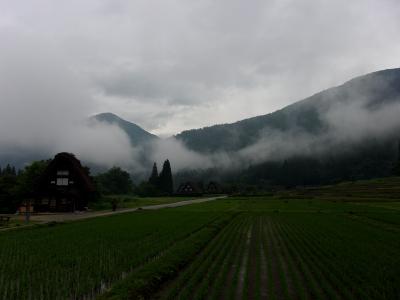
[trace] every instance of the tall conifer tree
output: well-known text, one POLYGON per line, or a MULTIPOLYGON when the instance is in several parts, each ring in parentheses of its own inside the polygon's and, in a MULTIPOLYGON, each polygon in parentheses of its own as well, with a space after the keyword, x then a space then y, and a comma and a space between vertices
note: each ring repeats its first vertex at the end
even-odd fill
POLYGON ((149 178, 148 182, 153 185, 156 186, 158 185, 159 181, 159 176, 156 162, 154 162, 152 172, 150 177, 149 178))
POLYGON ((398 176, 400 176, 400 138, 398 142, 397 160, 394 170, 394 174, 398 176))
POLYGON ((172 173, 170 163, 168 159, 164 162, 162 170, 159 177, 160 186, 160 190, 168 194, 172 194, 173 192, 173 184, 172 173))

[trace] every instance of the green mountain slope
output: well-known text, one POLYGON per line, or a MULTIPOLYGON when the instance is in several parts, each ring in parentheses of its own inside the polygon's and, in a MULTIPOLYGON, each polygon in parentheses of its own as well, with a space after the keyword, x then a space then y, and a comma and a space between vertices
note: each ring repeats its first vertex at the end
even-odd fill
POLYGON ((205 153, 211 153, 217 151, 236 151, 253 144, 267 131, 277 131, 283 133, 295 130, 301 132, 313 135, 329 131, 329 125, 326 119, 326 114, 334 107, 342 106, 345 111, 348 105, 360 100, 365 110, 375 111, 383 106, 400 100, 400 69, 391 69, 373 73, 353 79, 340 86, 329 89, 324 91, 272 113, 243 120, 230 124, 224 124, 184 131, 175 137, 180 140, 190 149, 205 153))

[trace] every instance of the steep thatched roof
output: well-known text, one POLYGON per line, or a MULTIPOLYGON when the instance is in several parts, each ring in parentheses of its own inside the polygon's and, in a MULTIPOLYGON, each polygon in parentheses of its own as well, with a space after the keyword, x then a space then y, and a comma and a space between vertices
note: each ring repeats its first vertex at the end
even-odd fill
POLYGON ((70 153, 63 152, 58 154, 57 154, 47 167, 39 183, 38 190, 39 194, 41 190, 47 186, 50 177, 54 176, 59 168, 67 166, 69 171, 74 178, 79 189, 85 192, 95 192, 95 187, 86 170, 82 166, 80 162, 74 155, 70 153))

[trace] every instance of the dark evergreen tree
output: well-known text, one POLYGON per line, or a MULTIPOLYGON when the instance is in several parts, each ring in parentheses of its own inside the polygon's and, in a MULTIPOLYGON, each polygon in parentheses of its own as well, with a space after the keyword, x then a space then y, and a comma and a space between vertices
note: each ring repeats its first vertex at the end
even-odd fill
POLYGON ((156 162, 154 162, 151 175, 149 178, 148 182, 156 187, 158 186, 159 180, 159 176, 156 162))
POLYGON ((170 195, 173 194, 173 184, 172 173, 170 163, 168 159, 164 162, 162 170, 159 176, 159 187, 161 191, 165 193, 170 195))
POLYGON ((16 211, 19 199, 18 198, 18 185, 16 173, 15 168, 10 166, 10 164, 6 164, 8 165, 2 170, 2 175, 0 178, 0 213, 13 213, 16 211))
POLYGON ((400 176, 400 139, 398 142, 397 157, 397 159, 394 170, 394 174, 398 176, 400 176))
POLYGON ((4 169, 3 168, 2 175, 5 175, 16 176, 16 172, 15 167, 14 167, 9 164, 8 163, 4 169))

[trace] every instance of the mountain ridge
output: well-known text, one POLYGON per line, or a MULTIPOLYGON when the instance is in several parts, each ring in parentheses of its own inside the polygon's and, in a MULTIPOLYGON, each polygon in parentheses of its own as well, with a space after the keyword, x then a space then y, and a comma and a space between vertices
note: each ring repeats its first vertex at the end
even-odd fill
POLYGON ((400 100, 400 68, 395 68, 378 71, 356 77, 338 86, 327 89, 270 113, 241 120, 232 123, 218 124, 196 129, 185 130, 174 137, 182 141, 189 149, 205 153, 228 150, 229 151, 236 151, 250 145, 255 142, 261 131, 266 129, 286 132, 296 127, 308 133, 314 134, 323 132, 326 128, 327 124, 322 117, 333 105, 346 105, 360 99, 364 100, 366 105, 372 108, 389 102, 400 100))
POLYGON ((126 120, 113 113, 109 112, 103 112, 105 113, 100 113, 90 117, 90 118, 100 122, 110 124, 114 124, 121 128, 128 136, 132 145, 136 146, 155 140, 159 139, 159 137, 155 135, 148 132, 138 125, 132 122, 126 120))

